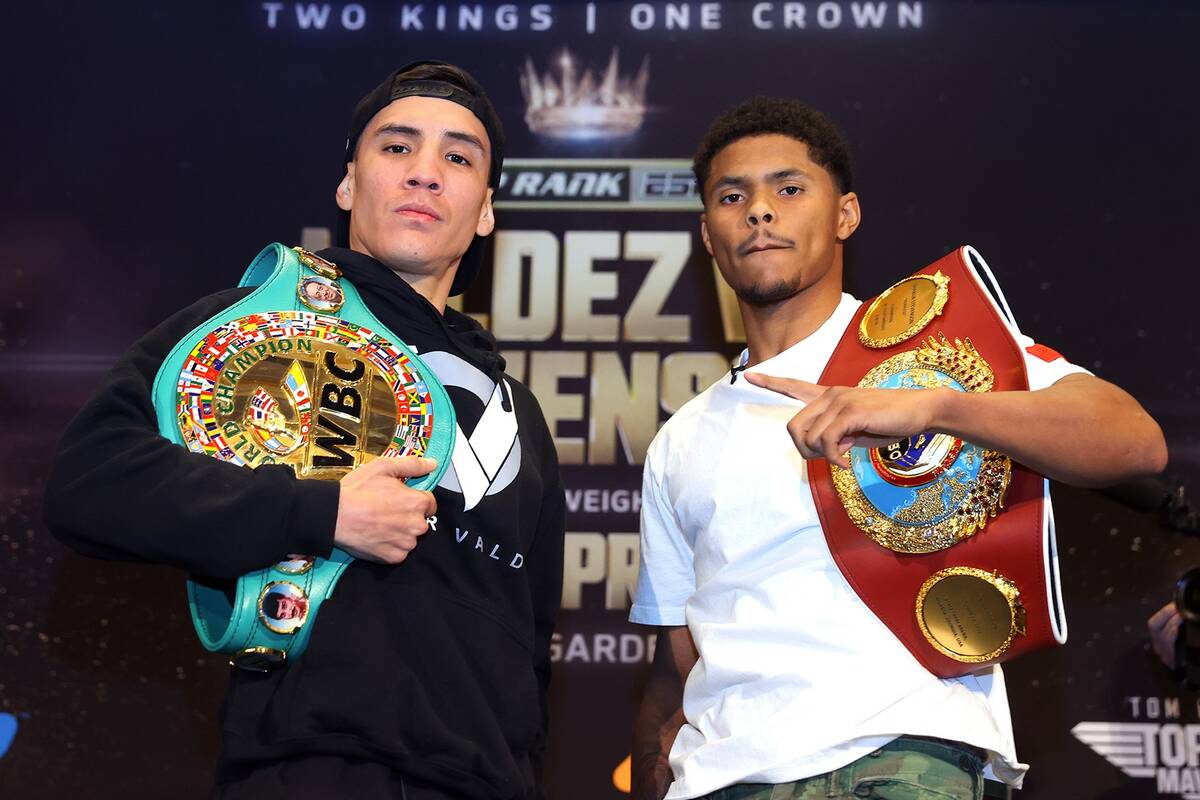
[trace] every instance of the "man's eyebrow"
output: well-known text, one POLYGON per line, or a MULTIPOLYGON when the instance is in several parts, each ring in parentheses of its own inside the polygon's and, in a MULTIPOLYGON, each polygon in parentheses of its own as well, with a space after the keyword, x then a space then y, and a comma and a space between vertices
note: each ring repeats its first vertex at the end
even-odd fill
POLYGON ((417 138, 421 138, 423 135, 421 131, 413 127, 399 124, 386 124, 377 129, 374 134, 375 136, 398 135, 402 135, 417 138))
MULTIPOLYGON (((401 135, 416 138, 423 138, 423 131, 408 125, 394 123, 383 125, 375 131, 375 136, 401 135)), ((478 150, 481 154, 486 155, 487 149, 483 142, 479 137, 469 133, 461 131, 450 130, 443 133, 443 138, 460 141, 478 150)))
POLYGON ((770 173, 767 177, 769 181, 774 181, 783 180, 791 178, 809 178, 809 174, 798 168, 787 168, 770 173))
POLYGON ((725 175, 717 179, 713 185, 714 190, 726 188, 744 188, 748 183, 748 178, 745 176, 739 176, 725 175))
POLYGON ((482 155, 486 155, 487 151, 485 146, 480 138, 472 134, 460 131, 446 131, 443 135, 443 137, 463 142, 477 149, 482 155))
MULTIPOLYGON (((716 191, 728 188, 745 189, 750 183, 750 177, 743 175, 725 175, 717 179, 714 183, 712 189, 716 191)), ((769 183, 796 178, 810 179, 809 174, 798 168, 790 167, 767 173, 764 177, 765 181, 769 183)))

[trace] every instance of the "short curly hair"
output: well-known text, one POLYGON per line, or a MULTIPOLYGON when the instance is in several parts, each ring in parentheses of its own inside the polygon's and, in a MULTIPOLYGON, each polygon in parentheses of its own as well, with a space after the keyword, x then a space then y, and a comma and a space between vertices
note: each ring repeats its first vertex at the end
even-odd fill
POLYGON ((852 177, 848 144, 840 130, 821 112, 797 100, 758 96, 725 111, 713 122, 705 133, 693 159, 693 170, 702 194, 710 176, 711 162, 721 150, 740 139, 756 135, 781 134, 805 143, 811 159, 829 172, 840 192, 844 194, 852 190, 852 177))

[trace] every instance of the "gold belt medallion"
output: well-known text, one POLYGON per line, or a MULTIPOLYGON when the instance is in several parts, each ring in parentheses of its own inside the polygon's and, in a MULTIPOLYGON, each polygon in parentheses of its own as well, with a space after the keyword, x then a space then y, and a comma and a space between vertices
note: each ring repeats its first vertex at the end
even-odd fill
MULTIPOLYGON (((850 520, 878 544, 893 551, 913 554, 934 552, 950 547, 984 527, 1000 508, 1012 473, 1009 457, 943 433, 923 433, 880 448, 851 448, 849 470, 831 464, 832 481, 850 520)), ((860 387, 899 389, 950 388, 959 391, 990 391, 994 380, 993 371, 968 340, 949 341, 944 337, 930 338, 917 349, 896 354, 875 367, 859 383, 860 387)))
POLYGON ((883 292, 871 303, 860 322, 859 339, 862 344, 871 348, 886 348, 905 341, 916 335, 936 316, 942 314, 949 297, 949 278, 939 271, 932 275, 918 274, 901 280, 883 292))
POLYGON ((1005 652, 1015 636, 1026 634, 1026 614, 1016 586, 998 573, 970 567, 961 566, 940 570, 925 581, 916 600, 917 619, 922 633, 930 644, 941 653, 964 663, 978 663, 992 660, 1005 652))
POLYGON ((430 391, 404 352, 370 330, 335 317, 303 311, 254 313, 221 325, 196 344, 182 370, 178 385, 178 421, 187 448, 247 467, 274 464, 287 464, 301 478, 336 479, 375 456, 423 455, 433 427, 430 391))

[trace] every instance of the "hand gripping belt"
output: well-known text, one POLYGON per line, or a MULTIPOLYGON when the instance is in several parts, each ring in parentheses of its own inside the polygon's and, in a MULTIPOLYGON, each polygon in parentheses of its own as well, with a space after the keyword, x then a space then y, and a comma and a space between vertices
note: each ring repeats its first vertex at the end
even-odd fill
MULTIPOLYGON (((337 479, 370 456, 428 455, 438 460, 436 471, 407 481, 413 489, 433 489, 449 464, 455 429, 454 407, 433 372, 370 311, 336 266, 301 250, 274 243, 263 249, 249 266, 238 286, 258 286, 251 294, 195 327, 171 350, 156 376, 152 393, 161 436, 192 451, 251 468, 270 463, 288 463, 302 478, 337 479), (382 434, 368 440, 365 405, 354 386, 383 406, 382 434), (359 425, 362 447, 350 454, 335 446, 349 440, 353 423, 359 425), (340 406, 329 412, 326 396, 343 401, 365 419, 358 422, 340 406), (321 438, 316 433, 330 430, 343 438, 321 438), (242 378, 254 391, 235 390, 242 378), (396 419, 393 431, 390 412, 395 399, 396 419), (305 294, 311 283, 320 297, 305 294), (309 386, 315 377, 318 400, 309 386)), ((238 578, 231 597, 225 586, 193 575, 187 585, 192 620, 204 648, 231 655, 230 664, 252 670, 267 670, 303 654, 321 605, 354 557, 335 547, 328 558, 293 557, 238 578), (263 602, 272 590, 302 602, 301 611, 288 620, 272 617, 263 602)))

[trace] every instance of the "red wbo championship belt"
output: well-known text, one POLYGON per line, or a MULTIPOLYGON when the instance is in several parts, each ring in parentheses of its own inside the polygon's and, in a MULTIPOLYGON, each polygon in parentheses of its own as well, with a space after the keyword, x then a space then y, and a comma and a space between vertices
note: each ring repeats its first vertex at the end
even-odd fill
MULTIPOLYGON (((1048 482, 1040 475, 998 453, 943 433, 922 433, 881 448, 852 447, 848 471, 819 458, 807 462, 811 488, 833 558, 859 597, 929 671, 944 678, 962 675, 1036 649, 1063 643, 1066 637, 1048 482)), ((1014 335, 1018 332, 988 267, 974 248, 962 247, 896 284, 859 309, 820 378, 821 385, 916 389, 946 387, 963 392, 1028 390, 1023 352, 1014 335)))

